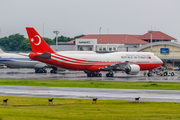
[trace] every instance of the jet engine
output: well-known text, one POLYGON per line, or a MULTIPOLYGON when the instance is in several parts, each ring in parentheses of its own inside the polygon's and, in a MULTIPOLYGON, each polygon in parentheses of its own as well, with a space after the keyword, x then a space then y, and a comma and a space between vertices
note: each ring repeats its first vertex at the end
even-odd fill
POLYGON ((135 64, 130 64, 132 65, 127 66, 125 69, 126 74, 133 75, 137 75, 138 74, 140 70, 140 66, 135 64))
POLYGON ((36 73, 47 73, 46 67, 48 66, 44 63, 39 63, 34 66, 35 72, 36 73))

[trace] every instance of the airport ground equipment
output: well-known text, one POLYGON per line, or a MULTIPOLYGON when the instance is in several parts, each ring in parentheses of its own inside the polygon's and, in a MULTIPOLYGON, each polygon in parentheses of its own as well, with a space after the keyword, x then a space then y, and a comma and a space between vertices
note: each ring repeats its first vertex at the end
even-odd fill
POLYGON ((178 74, 174 71, 164 71, 163 74, 161 72, 161 77, 162 75, 165 76, 174 76, 178 74))

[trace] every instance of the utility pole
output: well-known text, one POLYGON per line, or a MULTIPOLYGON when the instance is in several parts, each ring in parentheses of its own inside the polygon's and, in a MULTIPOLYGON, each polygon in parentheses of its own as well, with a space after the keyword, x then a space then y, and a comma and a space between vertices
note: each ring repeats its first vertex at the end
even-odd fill
POLYGON ((43 24, 43 38, 44 36, 44 22, 43 24))
POLYGON ((151 30, 147 32, 151 34, 151 53, 152 51, 152 38, 153 30, 151 30))
POLYGON ((52 32, 56 34, 56 51, 58 51, 57 47, 58 41, 58 37, 59 31, 55 30, 57 31, 54 31, 52 32))

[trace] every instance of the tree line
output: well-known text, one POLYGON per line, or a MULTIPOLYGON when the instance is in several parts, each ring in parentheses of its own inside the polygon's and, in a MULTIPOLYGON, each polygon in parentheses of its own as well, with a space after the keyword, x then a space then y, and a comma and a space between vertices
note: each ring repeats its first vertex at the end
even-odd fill
MULTIPOLYGON (((15 34, 1 38, 0 39, 0 48, 4 51, 31 51, 31 47, 29 41, 29 39, 24 37, 24 35, 16 34, 15 34)), ((81 37, 85 35, 78 35, 80 36, 76 36, 73 38, 63 36, 59 36, 58 38, 58 42, 68 42, 70 41, 81 37)), ((56 38, 52 39, 45 37, 43 37, 43 38, 49 45, 54 43, 55 45, 56 41, 56 38)))

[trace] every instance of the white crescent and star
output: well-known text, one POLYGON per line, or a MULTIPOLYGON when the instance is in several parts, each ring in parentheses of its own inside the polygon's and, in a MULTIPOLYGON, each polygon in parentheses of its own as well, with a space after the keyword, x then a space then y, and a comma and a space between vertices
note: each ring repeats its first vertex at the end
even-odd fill
POLYGON ((32 37, 31 42, 34 42, 34 38, 36 37, 38 37, 39 41, 37 44, 33 43, 36 45, 40 45, 41 41, 41 39, 39 35, 35 35, 33 39, 32 37))

